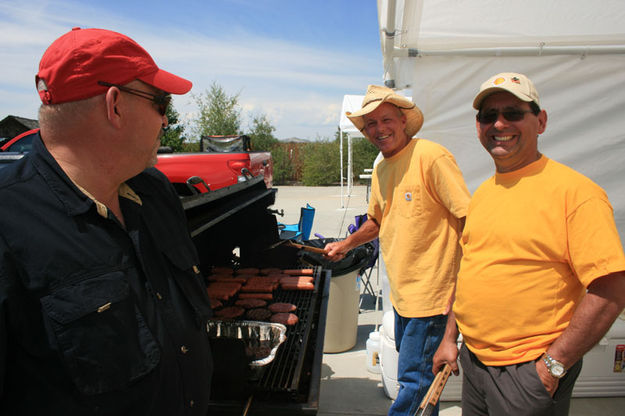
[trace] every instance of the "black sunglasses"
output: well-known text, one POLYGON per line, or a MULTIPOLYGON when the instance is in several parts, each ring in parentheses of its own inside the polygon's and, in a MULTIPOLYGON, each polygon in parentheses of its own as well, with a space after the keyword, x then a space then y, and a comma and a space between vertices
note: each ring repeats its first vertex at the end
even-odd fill
POLYGON ((510 122, 514 122, 519 121, 523 119, 526 113, 533 113, 533 110, 525 110, 511 109, 502 111, 494 110, 483 113, 480 111, 476 116, 477 121, 483 124, 491 124, 495 122, 498 118, 500 113, 503 115, 504 119, 510 122))
POLYGON ((98 84, 103 86, 110 87, 115 87, 122 91, 147 99, 151 101, 158 106, 158 110, 161 115, 164 116, 170 103, 171 99, 171 95, 167 93, 157 95, 144 91, 130 88, 120 85, 106 82, 102 81, 99 81, 98 84))

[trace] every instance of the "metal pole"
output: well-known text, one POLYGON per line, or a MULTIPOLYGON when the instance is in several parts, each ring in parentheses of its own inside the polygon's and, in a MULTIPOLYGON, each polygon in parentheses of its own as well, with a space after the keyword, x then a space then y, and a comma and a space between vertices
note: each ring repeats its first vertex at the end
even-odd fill
POLYGON ((341 187, 340 185, 341 191, 341 208, 344 208, 343 191, 343 132, 340 126, 339 125, 339 129, 340 153, 340 181, 341 187))
POLYGON ((348 190, 348 194, 350 197, 352 193, 353 183, 353 175, 352 152, 352 139, 350 134, 348 132, 348 159, 347 178, 348 190))

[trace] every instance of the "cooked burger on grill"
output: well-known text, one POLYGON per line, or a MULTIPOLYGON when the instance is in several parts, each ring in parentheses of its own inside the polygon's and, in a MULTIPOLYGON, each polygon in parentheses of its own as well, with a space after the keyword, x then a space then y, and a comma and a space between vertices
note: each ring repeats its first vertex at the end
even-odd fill
POLYGON ((298 323, 299 319, 296 314, 290 313, 276 313, 271 316, 271 322, 284 324, 285 325, 289 326, 294 325, 298 323))
POLYGON ((215 311, 215 316, 221 318, 228 319, 232 319, 237 318, 241 316, 245 313, 245 309, 243 307, 237 306, 228 306, 230 307, 225 307, 219 310, 215 311))
POLYGON ((267 304, 266 300, 251 298, 253 299, 240 299, 235 302, 235 305, 243 307, 247 309, 257 308, 261 307, 265 307, 267 304))
POLYGON ((246 319, 257 321, 265 321, 271 318, 272 314, 272 312, 265 308, 256 308, 252 309, 249 309, 246 313, 246 319))
POLYGON ((251 293, 240 293, 238 296, 239 299, 262 299, 271 300, 273 299, 273 295, 269 292, 263 293, 253 292, 249 292, 251 293))
POLYGON ((212 282, 208 284, 207 290, 208 296, 222 300, 227 300, 236 294, 241 288, 241 284, 236 282, 212 282))
POLYGON ((289 303, 279 302, 268 305, 268 309, 273 313, 284 313, 293 312, 297 309, 296 305, 289 303))
POLYGON ((275 274, 279 274, 281 273, 281 269, 279 268, 273 268, 269 267, 271 268, 261 268, 260 270, 260 274, 266 275, 275 274))
POLYGON ((245 268, 241 268, 236 271, 237 274, 255 274, 259 273, 259 268, 253 267, 249 267, 245 268))
POLYGON ((223 303, 219 300, 215 298, 209 298, 210 305, 212 309, 216 309, 222 307, 223 305, 223 303))
POLYGON ((285 275, 270 275, 266 276, 257 275, 253 276, 252 276, 247 279, 247 283, 250 284, 258 283, 265 284, 268 282, 274 283, 278 283, 282 277, 285 277, 285 275))
POLYGON ((258 282, 251 284, 249 282, 244 286, 241 289, 242 292, 271 292, 277 288, 280 285, 269 281, 264 283, 258 282))

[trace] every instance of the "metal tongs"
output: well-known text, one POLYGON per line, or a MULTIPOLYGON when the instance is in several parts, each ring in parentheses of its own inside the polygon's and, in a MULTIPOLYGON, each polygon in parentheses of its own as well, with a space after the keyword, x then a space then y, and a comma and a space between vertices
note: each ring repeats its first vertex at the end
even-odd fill
POLYGON ((269 250, 281 245, 285 245, 299 249, 312 252, 321 254, 325 254, 327 252, 322 248, 320 248, 306 245, 293 242, 293 240, 285 239, 273 244, 266 249, 269 250))

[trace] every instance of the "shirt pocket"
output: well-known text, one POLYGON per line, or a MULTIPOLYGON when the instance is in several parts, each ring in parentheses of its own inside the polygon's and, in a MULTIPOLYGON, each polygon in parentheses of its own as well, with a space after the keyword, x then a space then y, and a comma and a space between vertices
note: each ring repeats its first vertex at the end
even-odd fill
POLYGON ((393 213, 406 218, 412 218, 421 215, 422 211, 421 188, 419 185, 405 185, 403 186, 399 186, 395 189, 393 199, 393 206, 392 211, 393 213))
POLYGON ((190 249, 178 246, 179 247, 168 247, 165 251, 165 257, 168 259, 172 273, 177 285, 184 295, 194 313, 196 324, 199 328, 205 326, 207 322, 213 315, 206 290, 206 283, 197 264, 197 260, 190 249))
POLYGON ((91 395, 103 393, 122 388, 145 375, 155 368, 160 361, 160 350, 157 342, 136 305, 123 271, 115 271, 78 281, 71 285, 59 288, 41 299, 44 315, 71 377, 77 389, 84 394, 91 395))

